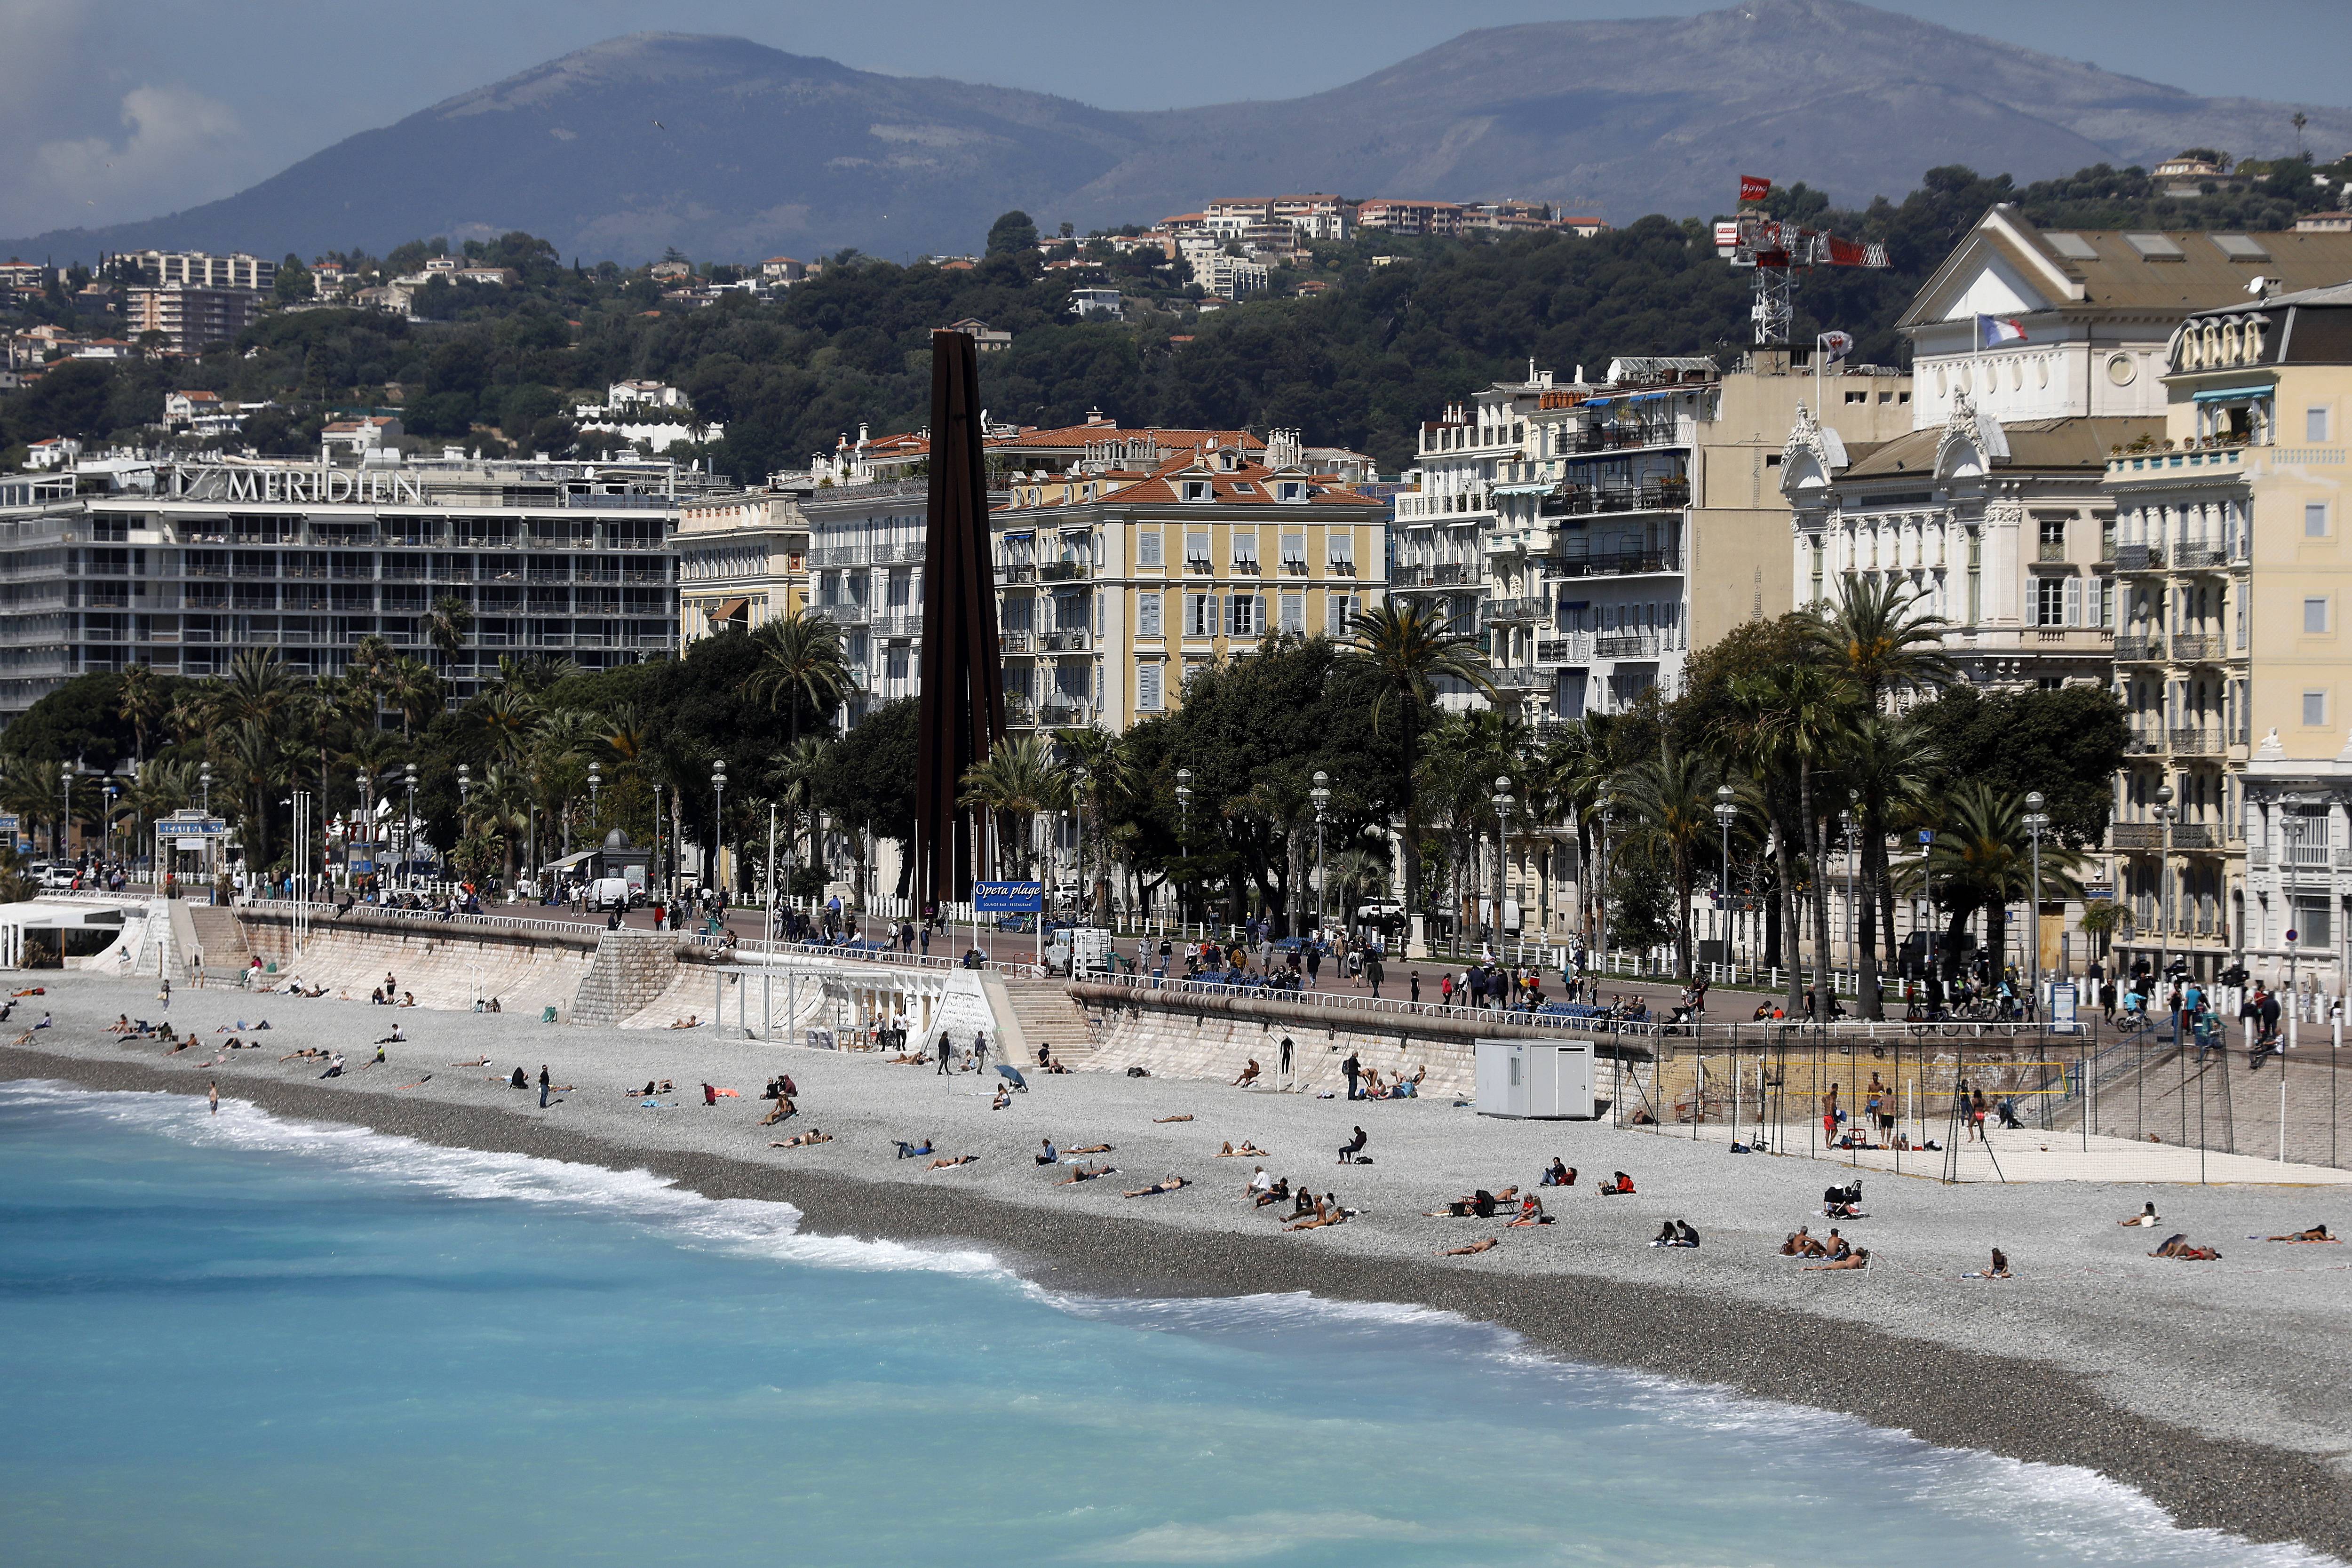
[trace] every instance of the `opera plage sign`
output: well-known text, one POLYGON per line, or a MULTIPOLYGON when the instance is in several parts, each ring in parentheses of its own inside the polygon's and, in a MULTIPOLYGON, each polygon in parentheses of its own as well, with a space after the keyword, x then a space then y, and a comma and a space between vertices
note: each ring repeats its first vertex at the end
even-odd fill
POLYGON ((320 467, 228 468, 173 468, 169 492, 175 498, 236 502, 324 504, 424 504, 422 476, 390 471, 320 467))

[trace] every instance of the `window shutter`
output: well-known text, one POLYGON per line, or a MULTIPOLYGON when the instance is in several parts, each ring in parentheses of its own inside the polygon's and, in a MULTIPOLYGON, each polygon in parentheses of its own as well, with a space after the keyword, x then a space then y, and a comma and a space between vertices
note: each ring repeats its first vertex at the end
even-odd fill
POLYGON ((2081 626, 2082 611, 2082 583, 2078 578, 2069 577, 2064 581, 2063 596, 2063 625, 2070 628, 2081 626))

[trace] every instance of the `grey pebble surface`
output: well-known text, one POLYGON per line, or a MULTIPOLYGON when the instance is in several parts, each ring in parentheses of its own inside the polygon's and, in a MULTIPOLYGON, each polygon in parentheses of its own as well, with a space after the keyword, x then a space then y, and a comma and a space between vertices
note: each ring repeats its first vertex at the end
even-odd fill
POLYGON ((2352 1230, 2347 1189, 2063 1184, 1964 1185, 1864 1173, 1866 1219, 1822 1218, 1822 1188, 1846 1176, 1832 1161, 1738 1154, 1653 1131, 1483 1119, 1446 1100, 1349 1103, 1189 1080, 1025 1072, 1031 1089, 992 1110, 999 1079, 684 1030, 584 1028, 529 1018, 178 988, 167 1016, 198 1042, 182 1053, 103 1033, 115 1016, 161 1017, 153 982, 53 973, 11 1022, 53 1012, 57 1025, 0 1058, 0 1077, 202 1094, 206 1083, 279 1114, 351 1122, 438 1143, 649 1170, 706 1194, 791 1202, 810 1231, 988 1249, 1041 1283, 1097 1293, 1189 1295, 1307 1290, 1332 1299, 1420 1302, 1507 1326, 1545 1352, 1848 1413, 1936 1442, 2094 1468, 2147 1491, 2182 1521, 2352 1555, 2351 1249, 2249 1240, 2317 1223, 2352 1230), (1576 1188, 1539 1192, 1558 1223, 1531 1228, 1423 1215, 1475 1188, 1531 1187, 1554 1153, 1580 1171, 1576 1188), (1360 1211, 1344 1226, 1290 1233, 1242 1193, 1257 1164, 1360 1211), (1797 1225, 1840 1227, 1874 1255, 1867 1271, 1813 1275, 1777 1249, 1797 1225), (1071 1186, 1032 1158, 1047 1136, 1058 1145, 1110 1142, 1118 1174, 1071 1186), (800 1115, 766 1130, 761 1086, 780 1071, 796 1080, 800 1115), (940 1172, 896 1156, 895 1141, 925 1139, 977 1163, 940 1172), (2175 1229, 2222 1251, 2202 1265, 2145 1256, 2175 1229), (1697 1250, 1647 1247, 1663 1219, 1687 1219, 1705 1237, 1697 1250), (258 1048, 223 1054, 217 1026, 268 1018, 258 1048), (343 1076, 278 1058, 305 1046, 342 1051, 343 1076), (1360 1124, 1373 1163, 1342 1166, 1336 1152, 1360 1124), (2115 1224, 2152 1197, 2165 1218, 2156 1232, 2115 1224), (1601 1197, 1593 1184, 1621 1167, 1634 1177, 1634 1196, 1601 1197), (835 1140, 810 1149, 771 1150, 770 1141, 817 1128, 835 1140), (1164 1196, 1121 1197, 1172 1173, 1193 1184, 1164 1196), (543 1111, 534 1085, 542 1063, 567 1090, 543 1111), (1972 1280, 1997 1245, 2018 1278, 1972 1280), (633 1090, 667 1078, 678 1090, 650 1110, 633 1090), (1501 1245, 1469 1258, 1437 1252, 1489 1235, 1501 1245), (411 1039, 366 1066, 395 1018, 411 1039), (1265 1159, 1214 1157, 1246 1139, 1271 1152, 1265 1159), (739 1093, 703 1104, 704 1081, 739 1093), (520 1065, 534 1089, 506 1086, 520 1065))

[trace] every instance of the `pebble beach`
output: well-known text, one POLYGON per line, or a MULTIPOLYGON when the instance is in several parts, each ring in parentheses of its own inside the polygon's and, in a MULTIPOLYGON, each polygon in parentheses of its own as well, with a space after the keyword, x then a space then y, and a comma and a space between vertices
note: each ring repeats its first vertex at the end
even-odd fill
POLYGON ((647 1170, 709 1194, 790 1202, 813 1231, 992 1251, 1026 1276, 1066 1289, 1161 1295, 1307 1291, 1336 1299, 1418 1302, 1510 1327, 1539 1351, 1837 1410, 1941 1443, 2095 1469, 2147 1491, 2181 1521, 2352 1555, 2351 1248, 2252 1239, 2320 1224, 2352 1230, 2352 1193, 2339 1187, 1958 1184, 1864 1172, 1864 1218, 1824 1218, 1822 1189, 1849 1175, 1832 1161, 1748 1154, 1652 1131, 1483 1118, 1448 1098, 1356 1103, 1191 1080, 1026 1072, 1029 1089, 992 1110, 1001 1078, 682 1030, 628 1030, 218 990, 178 990, 167 1016, 196 1039, 185 1051, 104 1032, 116 1016, 161 1017, 152 984, 68 973, 17 1003, 5 1040, 48 1011, 56 1022, 0 1059, 0 1075, 111 1089, 223 1094, 281 1115, 348 1122, 425 1141, 647 1170), (1473 1189, 1530 1188, 1554 1155, 1580 1171, 1577 1187, 1541 1192, 1553 1225, 1427 1215, 1473 1189), (1345 1224, 1294 1233, 1244 1192, 1256 1166, 1356 1210, 1345 1224), (1873 1255, 1864 1271, 1812 1274, 1777 1249, 1798 1226, 1838 1227, 1873 1255), (1106 1143, 1115 1174, 1068 1185, 1072 1165, 1035 1163, 1042 1139, 1061 1148, 1106 1143), (768 1129, 761 1088, 779 1072, 794 1079, 800 1114, 768 1129), (2222 1254, 2208 1264, 2146 1256, 2175 1230, 2222 1254), (1696 1250, 1648 1246, 1664 1220, 1688 1221, 1704 1239, 1696 1250), (937 1171, 897 1145, 925 1141, 972 1163, 937 1171), (342 1052, 343 1074, 281 1058, 305 1047, 342 1052), (2151 1200, 2164 1218, 2154 1232, 2116 1225, 2151 1200), (1601 1196, 1599 1179, 1621 1168, 1634 1179, 1633 1196, 1601 1196), (1340 1164, 1337 1152, 1360 1126, 1370 1163, 1340 1164), (2016 1278, 1975 1279, 1999 1246, 2016 1278), (776 1150, 771 1141, 822 1130, 831 1142, 776 1150), (562 1089, 544 1110, 534 1085, 542 1064, 562 1089), (1171 1194, 1122 1197, 1173 1174, 1189 1184, 1171 1194), (369 1064, 395 1019, 408 1038, 369 1064), (1470 1258, 1439 1254, 1491 1237, 1497 1246, 1470 1258), (260 1047, 223 1053, 223 1026, 260 1047), (1247 1141, 1265 1157, 1217 1157, 1247 1141), (702 1084, 736 1091, 706 1106, 702 1084))

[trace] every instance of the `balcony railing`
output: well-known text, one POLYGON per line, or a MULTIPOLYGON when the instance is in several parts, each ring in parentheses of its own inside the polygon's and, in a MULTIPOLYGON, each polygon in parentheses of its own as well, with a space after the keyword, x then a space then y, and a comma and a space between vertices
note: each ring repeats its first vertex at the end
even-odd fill
POLYGON ((2068 559, 2064 541, 2045 539, 2039 542, 2038 560, 2042 563, 2063 563, 2068 559))
POLYGON ((1559 493, 1543 499, 1539 510, 1546 517, 1607 514, 1647 510, 1680 510, 1690 506, 1690 489, 1686 482, 1662 482, 1649 485, 1612 487, 1564 484, 1559 493))
POLYGON ((1528 690, 1551 685, 1551 672, 1527 667, 1514 667, 1492 670, 1489 677, 1498 690, 1528 690))
POLYGON ((2114 823, 2109 828, 2110 846, 2118 849, 2161 849, 2163 843, 2163 828, 2161 823, 2114 823))
POLYGON ((1679 572, 1681 568, 1678 552, 1664 551, 1596 552, 1583 555, 1550 557, 1549 563, 1549 570, 1563 577, 1679 572))
POLYGON ((1590 633, 1570 633, 1560 637, 1538 638, 1536 646, 1536 660, 1540 665, 1566 665, 1570 666, 1589 664, 1593 657, 1593 639, 1590 633))
POLYGON ((2120 572, 2160 570, 2164 567, 2164 555, 2161 547, 2144 544, 2125 544, 2118 546, 2116 554, 2116 567, 2120 572))
POLYGON ((1026 656, 1035 652, 1034 634, 1024 631, 1014 631, 1000 633, 1000 649, 1003 654, 1026 656))
POLYGON ((1083 629, 1056 629, 1037 634, 1037 644, 1040 652, 1055 653, 1086 652, 1091 648, 1091 633, 1083 629))
POLYGON ((1091 709, 1089 703, 1068 698, 1056 696, 1045 699, 1038 706, 1038 721, 1044 726, 1056 728, 1072 728, 1084 727, 1091 721, 1091 709))
POLYGON ((2173 565, 2175 570, 2199 570, 2217 568, 2226 564, 2226 553, 2221 546, 2200 544, 2177 546, 2173 552, 2173 565))
POLYGON ((2172 832, 2172 845, 2175 849, 2210 849, 2218 847, 2217 835, 2209 824, 2175 824, 2172 832))
POLYGON ((2220 751, 2218 731, 2202 728, 2174 728, 2168 731, 2170 750, 2176 754, 2197 755, 2211 754, 2220 751))
POLYGON ((869 620, 870 611, 867 605, 856 604, 834 604, 813 606, 810 613, 816 618, 829 621, 839 626, 863 626, 869 620))
POLYGON ((1487 599, 1479 605, 1479 620, 1482 625, 1528 622, 1545 616, 1549 609, 1545 600, 1527 597, 1487 599))
POLYGON ((1037 569, 1034 563, 1027 562, 1011 562, 1000 563, 996 568, 996 579, 999 584, 1014 584, 1032 583, 1037 580, 1037 569))
POLYGON ((2171 659, 2177 663, 2191 663, 2212 662, 2223 657, 2223 642, 2221 637, 2209 635, 2174 635, 2171 645, 2171 659))
POLYGON ((2116 640, 2114 657, 2118 663, 2161 661, 2165 656, 2163 637, 2143 635, 2117 636, 2116 640))
POLYGON ((1663 634, 1654 630, 1599 635, 1594 641, 1597 657, 1606 658, 1654 658, 1671 649, 1671 643, 1663 634))
POLYGON ((1041 582, 1066 582, 1081 580, 1090 577, 1092 570, 1091 563, 1072 560, 1043 563, 1037 568, 1037 580, 1041 582))
POLYGON ((2134 755, 2161 755, 2167 749, 2165 731, 2137 731, 2126 740, 2126 753, 2134 755))

